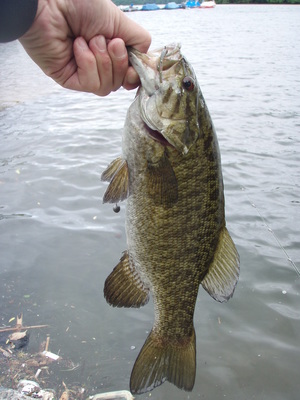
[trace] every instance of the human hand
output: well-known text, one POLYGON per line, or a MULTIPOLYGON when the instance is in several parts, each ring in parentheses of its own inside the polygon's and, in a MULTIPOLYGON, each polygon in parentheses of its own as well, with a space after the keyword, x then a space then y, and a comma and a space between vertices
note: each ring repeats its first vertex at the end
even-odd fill
POLYGON ((150 34, 143 28, 130 19, 109 0, 39 0, 36 17, 30 29, 19 40, 29 55, 40 67, 44 72, 62 86, 69 89, 95 93, 103 97, 123 85, 127 89, 132 89, 138 86, 139 79, 133 68, 128 66, 128 56, 126 46, 132 46, 143 52, 148 50, 151 40, 150 34))

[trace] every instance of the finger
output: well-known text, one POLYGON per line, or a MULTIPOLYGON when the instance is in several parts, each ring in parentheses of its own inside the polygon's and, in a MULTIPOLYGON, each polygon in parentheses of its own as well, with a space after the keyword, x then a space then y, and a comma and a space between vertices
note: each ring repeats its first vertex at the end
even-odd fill
POLYGON ((128 69, 128 53, 125 45, 124 40, 117 38, 111 40, 108 44, 108 52, 110 56, 112 63, 113 85, 112 90, 115 91, 121 87, 127 71, 128 69))
MULTIPOLYGON (((88 92, 95 92, 99 91, 100 86, 100 82, 98 74, 97 63, 95 57, 93 53, 89 48, 86 42, 81 36, 75 39, 73 46, 75 61, 77 68, 68 78, 63 85, 65 87, 70 89, 88 92)), ((72 59, 70 63, 75 63, 72 59)))
POLYGON ((94 36, 89 42, 89 47, 93 53, 95 58, 97 67, 98 75, 100 83, 100 88, 97 94, 103 96, 107 95, 112 91, 113 87, 113 70, 112 61, 109 54, 107 50, 107 45, 105 37, 101 35, 94 36))
POLYGON ((136 88, 140 84, 140 80, 138 75, 134 69, 133 67, 129 67, 123 81, 123 87, 127 90, 131 90, 136 88))

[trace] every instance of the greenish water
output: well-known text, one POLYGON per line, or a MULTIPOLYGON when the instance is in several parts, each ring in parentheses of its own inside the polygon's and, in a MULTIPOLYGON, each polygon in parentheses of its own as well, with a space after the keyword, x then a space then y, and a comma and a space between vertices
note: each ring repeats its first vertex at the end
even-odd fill
MULTIPOLYGON (((299 273, 300 249, 299 221, 300 217, 300 147, 299 143, 300 79, 299 22, 300 8, 275 6, 220 6, 213 10, 179 10, 170 12, 134 13, 129 15, 151 31, 154 48, 177 40, 182 43, 182 51, 193 65, 216 127, 221 149, 225 187, 227 224, 241 256, 241 277, 234 296, 226 305, 214 302, 201 288, 195 313, 195 325, 197 337, 197 376, 193 392, 185 393, 167 383, 138 399, 236 399, 297 400, 299 395, 300 285, 299 273)), ((17 42, 0 46, 0 130, 1 140, 0 163, 0 326, 7 326, 10 318, 22 312, 27 325, 49 324, 49 329, 32 331, 27 351, 35 352, 46 335, 50 335, 50 350, 79 366, 70 372, 60 365, 54 366, 51 378, 54 387, 61 382, 85 386, 90 394, 115 390, 127 389, 132 366, 153 322, 152 302, 140 309, 115 309, 107 305, 103 297, 103 283, 126 247, 124 224, 124 205, 116 215, 110 206, 101 204, 106 185, 100 181, 102 170, 120 153, 122 128, 128 106, 134 97, 134 92, 119 91, 106 98, 63 90, 46 78, 29 59, 17 42)))

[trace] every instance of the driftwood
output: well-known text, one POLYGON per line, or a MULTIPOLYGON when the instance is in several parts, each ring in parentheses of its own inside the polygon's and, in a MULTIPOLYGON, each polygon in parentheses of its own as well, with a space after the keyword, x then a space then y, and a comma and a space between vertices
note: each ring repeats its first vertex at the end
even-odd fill
POLYGON ((64 382, 63 380, 62 383, 64 387, 65 391, 62 394, 59 400, 69 400, 69 392, 70 392, 65 383, 64 382))
POLYGON ((27 330, 28 329, 35 329, 48 327, 48 325, 39 325, 27 326, 23 326, 23 316, 21 313, 20 316, 17 316, 17 321, 15 327, 10 327, 0 328, 0 333, 5 332, 10 332, 10 331, 14 332, 19 331, 23 329, 27 330))

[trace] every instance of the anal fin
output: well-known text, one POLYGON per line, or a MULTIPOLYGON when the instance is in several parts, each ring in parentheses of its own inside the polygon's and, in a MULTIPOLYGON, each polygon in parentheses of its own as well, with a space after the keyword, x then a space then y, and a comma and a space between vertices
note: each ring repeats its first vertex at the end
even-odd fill
POLYGON ((219 244, 216 253, 207 273, 201 284, 206 291, 217 301, 222 302, 229 300, 232 296, 239 278, 239 255, 229 233, 225 226, 220 235, 219 244))
POLYGON ((129 191, 129 177, 127 161, 119 157, 112 162, 102 174, 101 180, 111 182, 107 188, 103 198, 103 203, 116 203, 124 200, 128 197, 129 191))
POLYGON ((104 292, 104 296, 109 304, 115 307, 140 307, 146 304, 149 299, 149 289, 145 287, 139 275, 130 264, 128 252, 125 251, 119 263, 105 281, 104 292))

